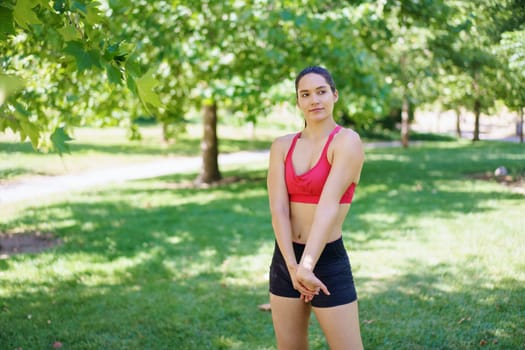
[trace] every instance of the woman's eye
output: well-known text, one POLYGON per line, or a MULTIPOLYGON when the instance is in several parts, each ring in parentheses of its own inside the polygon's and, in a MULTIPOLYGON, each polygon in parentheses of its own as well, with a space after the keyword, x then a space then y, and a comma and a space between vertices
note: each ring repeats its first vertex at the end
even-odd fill
POLYGON ((326 90, 321 90, 317 93, 320 95, 327 93, 326 92, 326 90))
POLYGON ((306 93, 304 93, 300 96, 304 97, 308 97, 308 94, 306 93))

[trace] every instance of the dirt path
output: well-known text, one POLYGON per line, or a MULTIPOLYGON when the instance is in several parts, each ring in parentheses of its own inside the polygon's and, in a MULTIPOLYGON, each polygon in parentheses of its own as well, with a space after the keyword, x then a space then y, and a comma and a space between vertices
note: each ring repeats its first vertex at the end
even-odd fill
MULTIPOLYGON (((0 184, 0 206, 43 196, 57 194, 62 192, 85 189, 91 187, 139 179, 144 179, 173 174, 197 171, 201 165, 201 159, 197 157, 182 157, 180 158, 172 158, 160 161, 100 169, 79 174, 73 175, 45 176, 26 179, 16 182, 0 184)), ((241 152, 219 155, 219 165, 237 164, 249 161, 262 161, 268 158, 268 151, 254 151, 250 152, 241 152)))

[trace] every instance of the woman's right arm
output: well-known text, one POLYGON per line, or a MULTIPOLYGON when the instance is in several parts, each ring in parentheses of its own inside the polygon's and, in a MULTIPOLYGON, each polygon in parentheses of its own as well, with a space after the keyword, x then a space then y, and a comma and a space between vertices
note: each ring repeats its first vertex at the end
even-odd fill
POLYGON ((270 151, 270 156, 267 180, 267 184, 269 199, 269 203, 274 233, 278 246, 284 258, 293 283, 294 288, 300 292, 305 301, 310 300, 318 291, 310 290, 297 282, 295 275, 298 264, 295 255, 292 242, 292 231, 290 217, 290 207, 288 193, 285 181, 285 160, 286 154, 289 144, 286 137, 282 137, 275 140, 272 145, 270 151))
POLYGON ((270 151, 270 157, 267 178, 267 186, 269 199, 269 203, 273 229, 278 246, 284 258, 289 271, 295 270, 297 263, 292 244, 292 232, 290 218, 290 208, 288 194, 285 181, 285 152, 287 143, 285 136, 275 140, 272 144, 270 151))

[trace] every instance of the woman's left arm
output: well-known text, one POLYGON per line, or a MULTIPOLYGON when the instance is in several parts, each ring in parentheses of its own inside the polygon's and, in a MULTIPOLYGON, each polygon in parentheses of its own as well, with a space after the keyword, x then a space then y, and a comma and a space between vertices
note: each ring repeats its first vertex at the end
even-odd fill
POLYGON ((364 160, 364 153, 363 146, 358 134, 352 130, 348 129, 342 129, 332 142, 333 148, 332 166, 318 203, 315 213, 309 236, 298 269, 299 275, 306 277, 310 275, 307 279, 311 282, 312 272, 323 249, 327 242, 327 237, 332 230, 338 214, 340 204, 340 200, 347 188, 353 183, 358 183, 364 160))

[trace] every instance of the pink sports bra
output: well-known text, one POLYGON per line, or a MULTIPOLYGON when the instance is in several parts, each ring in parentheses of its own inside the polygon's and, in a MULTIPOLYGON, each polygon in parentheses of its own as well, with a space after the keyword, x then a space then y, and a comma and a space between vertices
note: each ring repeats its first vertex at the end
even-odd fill
MULTIPOLYGON (((320 158, 316 164, 308 171, 301 175, 296 175, 292 162, 292 155, 297 141, 301 133, 296 134, 288 151, 285 161, 285 180, 289 196, 290 202, 296 202, 316 204, 319 202, 320 196, 328 176, 331 169, 331 165, 328 160, 327 153, 328 148, 334 136, 342 127, 338 125, 330 134, 321 154, 320 158)), ((340 203, 348 204, 352 202, 356 184, 352 183, 343 194, 340 203)))

